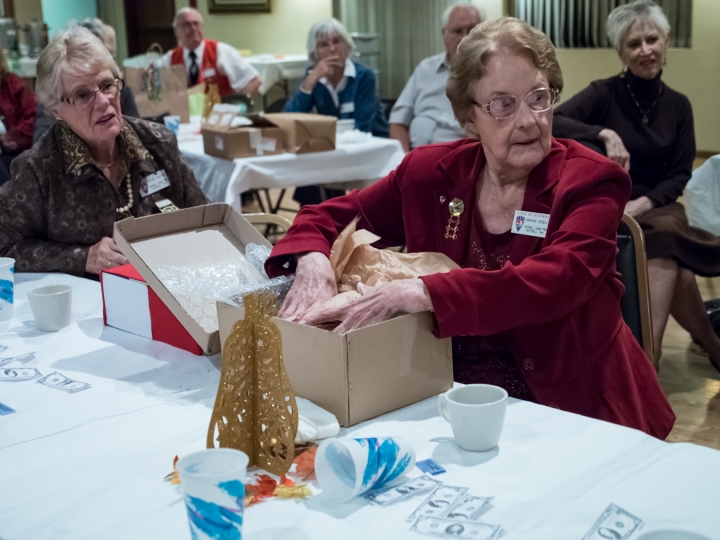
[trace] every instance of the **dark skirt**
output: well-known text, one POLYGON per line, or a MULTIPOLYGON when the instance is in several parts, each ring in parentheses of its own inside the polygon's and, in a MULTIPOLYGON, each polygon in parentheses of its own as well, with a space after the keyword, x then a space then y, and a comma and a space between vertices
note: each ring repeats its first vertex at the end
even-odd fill
POLYGON ((645 235, 647 259, 670 257, 676 260, 679 265, 690 270, 697 275, 705 277, 714 277, 720 275, 720 237, 701 229, 690 226, 683 205, 677 202, 650 210, 637 219, 645 235))

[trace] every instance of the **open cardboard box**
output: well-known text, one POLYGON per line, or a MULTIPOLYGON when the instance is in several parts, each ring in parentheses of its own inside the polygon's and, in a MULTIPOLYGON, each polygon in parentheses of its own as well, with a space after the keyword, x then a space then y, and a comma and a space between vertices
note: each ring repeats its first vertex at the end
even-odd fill
POLYGON ((165 287, 156 276, 152 269, 164 264, 179 266, 198 267, 236 259, 238 253, 244 254, 246 245, 250 243, 271 247, 267 240, 243 217, 226 204, 210 204, 167 213, 138 218, 129 218, 115 223, 114 240, 124 255, 202 349, 205 354, 213 354, 221 351, 218 332, 208 332, 188 314, 178 301, 165 287))
POLYGON ((204 150, 206 154, 230 160, 237 158, 279 154, 285 152, 285 131, 275 124, 262 116, 256 115, 243 116, 243 120, 252 124, 233 127, 233 122, 238 115, 239 107, 228 104, 220 104, 215 106, 202 127, 204 150))
MULTIPOLYGON (((438 339, 433 336, 431 314, 424 312, 399 317, 340 335, 325 329, 273 318, 281 333, 284 363, 295 395, 307 399, 334 414, 341 425, 347 427, 431 397, 447 390, 453 386, 452 350, 450 339, 438 339)), ((217 302, 220 338, 223 346, 235 322, 244 318, 244 308, 223 302, 217 302)))
POLYGON ((335 150, 336 143, 337 118, 333 116, 303 113, 271 113, 263 115, 265 118, 285 131, 285 145, 288 152, 299 154, 335 150))

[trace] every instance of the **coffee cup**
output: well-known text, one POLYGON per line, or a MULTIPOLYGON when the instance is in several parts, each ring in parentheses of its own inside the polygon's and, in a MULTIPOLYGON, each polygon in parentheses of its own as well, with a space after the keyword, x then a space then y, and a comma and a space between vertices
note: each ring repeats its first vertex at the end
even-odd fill
POLYGON ((12 258, 0 257, 0 321, 11 319, 13 317, 14 295, 14 272, 15 260, 12 258))
POLYGON ((467 451, 480 452, 491 450, 497 446, 502 430, 504 422, 508 396, 507 392, 502 388, 493 385, 481 384, 472 384, 449 390, 438 397, 438 408, 441 415, 451 425, 455 440, 459 447, 467 451))
POLYGON ((69 325, 71 313, 72 289, 69 285, 48 285, 38 287, 28 292, 28 297, 30 305, 35 321, 36 328, 42 331, 49 332, 57 331, 69 325))

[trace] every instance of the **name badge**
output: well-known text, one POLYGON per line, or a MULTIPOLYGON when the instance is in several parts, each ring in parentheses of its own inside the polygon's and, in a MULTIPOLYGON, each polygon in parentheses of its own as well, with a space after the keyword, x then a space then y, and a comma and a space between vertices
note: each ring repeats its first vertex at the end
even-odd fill
POLYGON ((349 113, 353 113, 355 109, 354 108, 354 102, 345 102, 340 105, 340 113, 342 114, 349 113))
POLYGON ((139 193, 140 192, 141 197, 146 197, 163 189, 170 186, 170 182, 166 173, 163 169, 157 172, 149 175, 141 180, 139 193))
POLYGON ((549 214, 537 213, 519 210, 515 210, 514 221, 511 231, 516 234, 545 238, 549 220, 549 214))
POLYGON ((210 68, 202 71, 203 78, 207 79, 210 78, 214 77, 216 74, 216 72, 214 68, 210 68))

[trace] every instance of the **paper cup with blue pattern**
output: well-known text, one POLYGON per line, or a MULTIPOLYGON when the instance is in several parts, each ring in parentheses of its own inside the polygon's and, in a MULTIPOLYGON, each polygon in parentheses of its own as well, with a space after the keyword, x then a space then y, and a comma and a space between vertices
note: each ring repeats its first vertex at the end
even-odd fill
POLYGON ((0 321, 11 319, 13 315, 14 299, 14 278, 15 258, 0 257, 0 321))
POLYGON ((185 501, 192 540, 241 540, 243 519, 246 473, 249 460, 246 454, 237 450, 226 448, 212 448, 188 455, 179 460, 177 466, 185 501))
POLYGON ((415 463, 415 452, 411 443, 404 437, 386 438, 331 439, 325 441, 319 446, 315 460, 315 470, 319 486, 328 497, 337 502, 347 502, 353 498, 378 489, 391 483, 411 470, 415 463))

